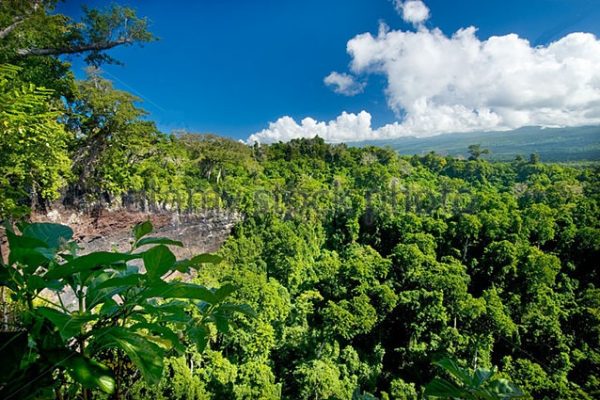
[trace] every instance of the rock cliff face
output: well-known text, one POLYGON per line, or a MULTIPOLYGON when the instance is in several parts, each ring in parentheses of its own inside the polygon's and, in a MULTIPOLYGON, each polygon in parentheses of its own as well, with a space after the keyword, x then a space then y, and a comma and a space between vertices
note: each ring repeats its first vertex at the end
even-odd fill
MULTIPOLYGON (((74 237, 81 249, 80 253, 84 254, 95 251, 129 251, 132 238, 132 229, 135 224, 148 220, 154 224, 154 232, 151 236, 158 236, 171 238, 183 242, 184 248, 170 246, 177 259, 190 257, 202 253, 217 251, 229 236, 232 228, 241 220, 242 216, 236 212, 219 209, 211 210, 203 213, 189 214, 180 214, 176 212, 164 211, 154 213, 123 209, 112 210, 108 209, 102 209, 90 212, 86 212, 60 208, 56 208, 46 214, 36 213, 31 216, 32 222, 52 222, 64 224, 70 226, 74 232, 74 237)), ((6 237, 4 227, 0 226, 0 253, 6 262, 8 253, 6 237)))
MULTIPOLYGON (((241 214, 224 210, 212 210, 204 213, 192 214, 180 214, 175 212, 163 211, 156 213, 149 213, 123 209, 114 210, 102 209, 90 212, 85 212, 56 208, 46 214, 37 213, 31 216, 32 222, 52 222, 64 224, 70 226, 74 232, 74 238, 82 249, 81 254, 97 251, 129 251, 132 238, 132 227, 137 223, 149 220, 154 224, 154 233, 150 236, 158 236, 171 238, 183 242, 184 248, 171 246, 171 249, 178 259, 191 257, 198 254, 217 251, 226 240, 235 224, 241 220, 241 214)), ((62 302, 69 308, 75 309, 77 303, 73 292, 69 289, 65 289, 60 295, 62 302)), ((8 253, 6 247, 6 238, 2 229, 0 235, 1 254, 6 258, 8 253)), ((192 276, 175 274, 185 280, 192 276)), ((57 294, 48 292, 48 298, 54 298, 57 294)))
POLYGON ((155 231, 152 236, 163 236, 184 242, 184 248, 172 248, 178 258, 187 257, 200 253, 217 251, 230 234, 232 228, 242 218, 239 214, 231 211, 221 210, 212 210, 197 214, 180 214, 175 212, 163 211, 159 213, 148 213, 132 210, 120 209, 116 210, 102 209, 89 212, 83 212, 65 209, 55 209, 45 214, 36 214, 32 216, 32 220, 38 222, 54 222, 69 225, 74 231, 74 237, 82 248, 82 253, 102 250, 106 251, 115 250, 124 251, 129 249, 131 238, 131 229, 137 223, 148 220, 153 223, 155 231))

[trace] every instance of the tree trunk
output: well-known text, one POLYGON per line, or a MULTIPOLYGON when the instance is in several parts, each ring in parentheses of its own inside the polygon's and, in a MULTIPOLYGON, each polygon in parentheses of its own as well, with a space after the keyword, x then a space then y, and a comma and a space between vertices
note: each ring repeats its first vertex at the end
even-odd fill
POLYGON ((466 260, 467 252, 470 241, 468 237, 463 247, 462 262, 463 264, 466 260))

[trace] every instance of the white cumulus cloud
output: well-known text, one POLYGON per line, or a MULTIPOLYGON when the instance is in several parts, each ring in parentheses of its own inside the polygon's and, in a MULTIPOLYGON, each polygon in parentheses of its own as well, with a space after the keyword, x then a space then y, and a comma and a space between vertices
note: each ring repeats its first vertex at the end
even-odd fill
POLYGON ((319 136, 328 142, 346 142, 358 140, 355 138, 373 139, 377 138, 376 133, 371 126, 371 115, 364 110, 357 114, 343 112, 334 120, 327 122, 319 122, 311 118, 304 118, 299 124, 292 118, 288 116, 282 117, 276 121, 270 123, 268 128, 254 134, 248 138, 248 142, 271 143, 281 141, 287 141, 298 138, 319 136))
POLYGON ((423 1, 419 0, 395 0, 395 5, 396 9, 401 15, 404 21, 412 24, 417 26, 424 23, 428 19, 430 15, 429 8, 425 5, 423 1))
POLYGON ((365 83, 356 81, 356 80, 353 76, 346 73, 339 73, 334 71, 324 78, 324 82, 327 86, 332 87, 335 93, 342 94, 348 96, 353 96, 364 91, 365 83))
MULTIPOLYGON (((351 58, 350 68, 351 76, 365 77, 374 74, 384 76, 387 83, 385 94, 389 106, 396 114, 399 121, 377 128, 371 127, 371 116, 365 111, 358 114, 343 113, 333 121, 319 122, 307 117, 299 124, 289 117, 284 117, 273 123, 266 129, 253 135, 250 139, 266 142, 319 135, 332 142, 411 136, 429 136, 443 133, 485 130, 502 130, 534 125, 541 126, 576 126, 600 124, 600 40, 591 33, 574 32, 544 46, 532 46, 529 41, 515 34, 490 37, 484 40, 479 38, 475 27, 462 28, 450 36, 435 28, 430 30, 421 25, 416 31, 391 30, 382 23, 377 34, 366 33, 357 35, 347 43, 347 50, 351 58)), ((404 7, 409 2, 400 2, 404 7)))
POLYGON ((387 80, 386 94, 389 106, 395 111, 406 115, 402 124, 421 134, 429 134, 462 130, 501 128, 514 128, 526 125, 565 126, 599 122, 597 114, 600 105, 600 42, 594 35, 586 33, 572 33, 546 46, 532 47, 528 41, 514 34, 495 36, 483 41, 478 38, 474 26, 458 31, 449 38, 438 29, 413 32, 380 30, 376 37, 368 33, 357 36, 348 42, 347 49, 352 58, 351 68, 354 73, 383 74, 387 80))

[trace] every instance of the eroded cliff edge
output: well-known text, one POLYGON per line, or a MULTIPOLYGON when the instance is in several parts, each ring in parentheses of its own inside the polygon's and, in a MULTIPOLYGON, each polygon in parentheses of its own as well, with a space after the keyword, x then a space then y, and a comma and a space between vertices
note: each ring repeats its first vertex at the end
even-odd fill
POLYGON ((229 236, 233 227, 242 219, 239 213, 222 209, 216 209, 194 214, 182 214, 174 211, 144 212, 128 209, 109 209, 105 208, 88 211, 80 211, 63 208, 55 208, 46 213, 36 213, 31 216, 32 222, 53 222, 68 225, 74 230, 74 238, 82 249, 82 253, 102 250, 107 251, 114 250, 125 251, 129 249, 131 238, 132 227, 137 223, 149 220, 153 223, 155 230, 151 236, 164 236, 183 242, 184 248, 173 247, 172 250, 178 258, 189 257, 200 253, 217 251, 229 236))

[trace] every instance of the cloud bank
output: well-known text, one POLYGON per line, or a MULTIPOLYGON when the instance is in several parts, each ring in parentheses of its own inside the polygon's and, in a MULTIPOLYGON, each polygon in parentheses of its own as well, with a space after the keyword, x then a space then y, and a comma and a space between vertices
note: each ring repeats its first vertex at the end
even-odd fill
MULTIPOLYGON (((351 56, 350 71, 355 76, 383 75, 388 83, 385 92, 388 106, 398 115, 398 122, 374 129, 371 125, 371 116, 365 111, 355 114, 343 113, 333 121, 319 122, 307 117, 298 124, 291 117, 284 117, 270 124, 268 128, 251 136, 250 141, 267 142, 319 135, 332 142, 408 136, 428 136, 451 132, 512 129, 528 125, 551 126, 572 126, 600 124, 600 40, 590 33, 571 33, 545 46, 534 47, 525 39, 513 34, 491 37, 483 41, 477 37, 475 27, 462 28, 449 37, 437 28, 427 29, 421 25, 416 31, 391 30, 381 23, 378 34, 365 33, 356 36, 347 43, 347 52, 351 56)), ((409 3, 423 3, 419 1, 399 2, 405 19, 420 25, 428 16, 428 9, 426 14, 406 11, 409 3)), ((344 86, 339 79, 337 83, 329 83, 337 91, 344 86)))

